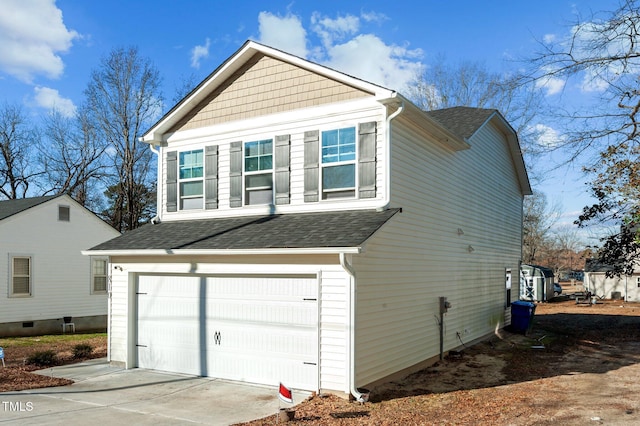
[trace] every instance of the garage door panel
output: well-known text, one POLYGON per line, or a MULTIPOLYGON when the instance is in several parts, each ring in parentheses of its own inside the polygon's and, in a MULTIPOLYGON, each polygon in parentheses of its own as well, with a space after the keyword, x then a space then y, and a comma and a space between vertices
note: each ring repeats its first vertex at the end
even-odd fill
POLYGON ((312 390, 317 390, 318 328, 318 310, 317 306, 318 283, 316 277, 250 277, 244 276, 218 277, 186 276, 140 276, 138 290, 138 363, 139 367, 275 385, 280 381, 286 382, 289 386, 312 390))

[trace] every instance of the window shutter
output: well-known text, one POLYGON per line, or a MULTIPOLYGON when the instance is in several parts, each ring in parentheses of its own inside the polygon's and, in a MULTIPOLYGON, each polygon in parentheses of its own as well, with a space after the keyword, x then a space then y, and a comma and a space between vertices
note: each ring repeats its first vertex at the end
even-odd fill
POLYGON ((315 130, 316 131, 308 131, 304 133, 304 202, 317 202, 319 198, 319 131, 315 130))
POLYGON ((218 145, 205 146, 205 209, 218 209, 218 145))
POLYGON ((230 207, 242 207, 242 181, 243 157, 242 142, 232 142, 230 145, 230 207))
POLYGON ((275 204, 279 205, 290 204, 290 135, 281 135, 275 137, 275 189, 275 204))
POLYGON ((167 212, 177 212, 177 151, 170 151, 166 153, 166 189, 167 193, 166 208, 167 212))
POLYGON ((359 194, 359 198, 376 198, 376 122, 361 123, 359 126, 358 135, 358 146, 359 152, 358 167, 359 183, 358 188, 359 194))

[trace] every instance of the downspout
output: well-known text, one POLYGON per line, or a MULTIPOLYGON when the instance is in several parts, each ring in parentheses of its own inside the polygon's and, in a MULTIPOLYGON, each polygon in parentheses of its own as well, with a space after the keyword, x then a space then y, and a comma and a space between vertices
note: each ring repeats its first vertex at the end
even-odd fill
POLYGON ((349 313, 350 311, 349 342, 349 382, 350 392, 358 402, 364 402, 363 394, 358 391, 355 382, 355 325, 356 291, 356 279, 355 272, 351 264, 348 263, 345 253, 339 253, 340 264, 342 267, 349 275, 350 290, 349 313))
POLYGON ((389 207, 391 196, 391 187, 390 189, 391 181, 391 121, 401 113, 403 112, 405 105, 403 99, 398 109, 386 118, 385 145, 385 193, 382 205, 378 210, 385 210, 389 207))
POLYGON ((158 156, 157 178, 156 197, 157 203, 156 210, 156 214, 151 220, 151 224, 159 223, 160 219, 159 215, 161 211, 162 202, 161 201, 162 188, 160 184, 161 180, 162 167, 162 163, 160 154, 160 150, 155 148, 156 147, 152 144, 149 145, 151 151, 158 156))

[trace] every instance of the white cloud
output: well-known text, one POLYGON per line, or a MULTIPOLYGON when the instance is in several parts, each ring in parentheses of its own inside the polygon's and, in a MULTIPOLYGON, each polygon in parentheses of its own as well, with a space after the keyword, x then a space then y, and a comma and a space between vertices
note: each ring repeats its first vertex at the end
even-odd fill
POLYGON ((348 15, 334 19, 322 15, 318 12, 313 12, 311 19, 312 31, 319 36, 325 48, 330 48, 333 43, 338 40, 344 40, 345 38, 354 34, 359 30, 360 25, 360 21, 358 17, 352 15, 348 15))
POLYGON ((311 16, 311 34, 303 26, 300 18, 291 14, 281 17, 262 11, 259 16, 259 41, 265 44, 319 63, 364 80, 397 90, 403 91, 422 69, 423 65, 420 61, 423 55, 422 50, 386 43, 376 35, 362 32, 362 20, 369 22, 374 20, 378 22, 387 18, 383 15, 369 12, 360 16, 348 15, 331 18, 315 12, 311 16), (310 35, 318 38, 319 42, 315 44, 309 39, 310 35))
POLYGON ((48 110, 55 110, 66 117, 73 117, 77 111, 76 107, 70 99, 62 97, 57 90, 45 87, 34 87, 34 100, 37 105, 48 110))
POLYGON ((554 95, 560 93, 564 88, 566 80, 556 77, 544 77, 544 78, 537 80, 535 84, 537 88, 541 88, 545 90, 548 97, 549 96, 554 95))
POLYGON ((385 44, 381 39, 372 34, 361 34, 342 44, 332 46, 326 50, 327 57, 324 64, 330 67, 371 82, 390 88, 403 91, 421 70, 423 65, 414 59, 422 53, 419 49, 410 50, 405 47, 385 44))
POLYGON ((192 56, 191 57, 191 67, 196 68, 196 69, 200 67, 200 60, 204 58, 208 58, 211 41, 207 37, 204 45, 196 45, 191 51, 192 56))
POLYGON ((565 141, 565 137, 552 127, 542 124, 536 124, 532 128, 537 137, 537 141, 540 146, 547 147, 554 147, 559 145, 565 141))
POLYGON ((65 67, 59 54, 67 52, 70 48, 74 39, 80 37, 77 32, 66 28, 63 22, 62 11, 55 6, 54 0, 3 0, 2 5, 3 10, 0 14, 0 70, 17 78, 27 83, 31 83, 35 75, 43 75, 49 78, 59 78, 65 67))
POLYGON ((545 34, 543 37, 543 39, 544 43, 548 43, 546 44, 553 43, 556 39, 558 37, 554 34, 545 34))
POLYGON ((299 17, 289 14, 283 17, 277 16, 268 12, 261 12, 258 16, 260 37, 258 41, 266 45, 283 50, 294 55, 306 58, 308 53, 306 46, 307 42, 306 37, 306 32, 299 17))

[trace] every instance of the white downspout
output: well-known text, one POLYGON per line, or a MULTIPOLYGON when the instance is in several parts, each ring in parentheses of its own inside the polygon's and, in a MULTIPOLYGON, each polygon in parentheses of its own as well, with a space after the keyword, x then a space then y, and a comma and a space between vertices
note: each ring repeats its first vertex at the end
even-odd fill
POLYGON ((405 105, 403 100, 398 108, 395 112, 388 116, 386 120, 385 145, 385 193, 380 210, 385 210, 389 207, 391 196, 391 125, 391 121, 401 113, 403 112, 405 105))
POLYGON ((345 253, 339 253, 340 264, 350 277, 349 310, 350 317, 349 324, 349 384, 350 392, 358 402, 365 402, 361 393, 357 389, 355 382, 355 328, 356 294, 356 278, 354 269, 347 261, 345 253))
POLYGON ((152 144, 149 145, 151 151, 156 154, 158 158, 156 192, 157 196, 156 197, 157 203, 156 210, 156 214, 151 220, 151 224, 155 224, 159 222, 160 218, 160 214, 162 205, 161 199, 162 193, 161 176, 162 178, 162 158, 160 154, 160 150, 155 148, 156 147, 152 144))

